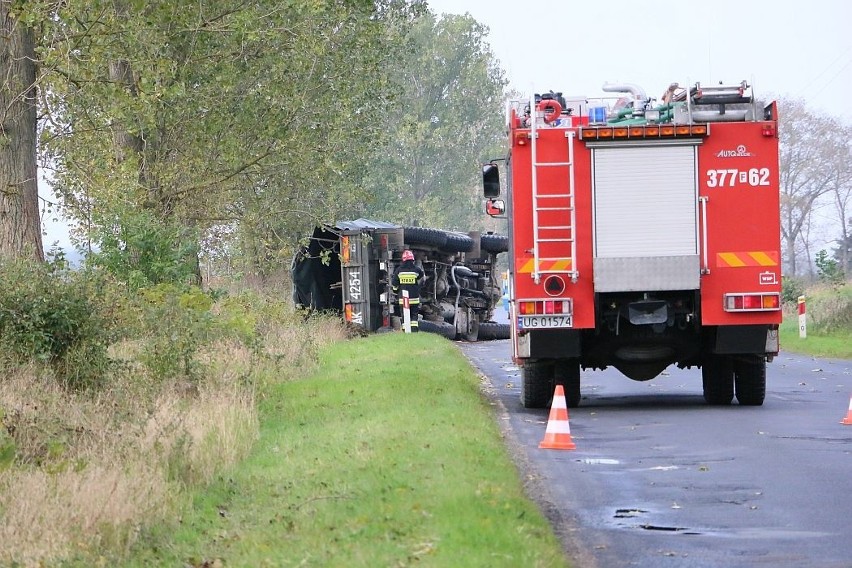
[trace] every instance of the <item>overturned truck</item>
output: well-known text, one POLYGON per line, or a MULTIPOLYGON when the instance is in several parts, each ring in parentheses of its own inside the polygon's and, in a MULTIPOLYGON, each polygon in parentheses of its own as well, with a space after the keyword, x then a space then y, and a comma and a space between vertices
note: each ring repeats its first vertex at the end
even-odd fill
POLYGON ((358 325, 369 331, 384 331, 400 328, 399 302, 390 283, 391 277, 405 249, 411 250, 426 276, 421 289, 420 329, 442 335, 450 339, 479 340, 509 338, 509 324, 493 322, 494 310, 501 297, 501 285, 496 268, 498 255, 508 249, 508 237, 489 233, 462 233, 432 228, 406 227, 366 218, 317 227, 297 253, 292 263, 293 297, 295 304, 306 309, 339 313, 347 322, 358 325))

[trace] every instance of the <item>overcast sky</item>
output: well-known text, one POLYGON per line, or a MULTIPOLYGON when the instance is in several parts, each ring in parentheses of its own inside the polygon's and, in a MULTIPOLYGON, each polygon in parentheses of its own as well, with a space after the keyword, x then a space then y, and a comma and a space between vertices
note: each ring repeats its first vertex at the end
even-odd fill
POLYGON ((672 2, 659 0, 561 1, 540 2, 496 0, 427 0, 434 13, 468 14, 489 28, 488 42, 512 86, 526 95, 532 92, 562 91, 566 95, 601 96, 600 86, 606 82, 633 83, 643 88, 649 96, 659 98, 669 84, 691 85, 697 82, 735 84, 747 79, 759 99, 778 95, 804 99, 812 111, 828 113, 852 124, 852 3, 848 0, 717 0, 672 2))

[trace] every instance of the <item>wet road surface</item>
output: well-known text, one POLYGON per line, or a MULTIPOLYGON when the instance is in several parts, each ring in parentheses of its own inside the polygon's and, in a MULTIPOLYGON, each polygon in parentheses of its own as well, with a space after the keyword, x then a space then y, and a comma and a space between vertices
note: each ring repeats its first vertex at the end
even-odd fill
POLYGON ((538 488, 545 512, 556 521, 557 529, 577 567, 733 567, 746 566, 852 568, 852 426, 840 425, 848 410, 852 385, 852 361, 824 360, 783 353, 767 368, 767 399, 762 407, 708 407, 703 401, 700 370, 671 368, 650 382, 633 382, 614 370, 583 372, 581 407, 569 410, 570 431, 576 451, 540 450, 549 411, 524 409, 520 403, 520 372, 511 362, 509 341, 458 344, 482 374, 500 409, 500 420, 532 486, 538 488))

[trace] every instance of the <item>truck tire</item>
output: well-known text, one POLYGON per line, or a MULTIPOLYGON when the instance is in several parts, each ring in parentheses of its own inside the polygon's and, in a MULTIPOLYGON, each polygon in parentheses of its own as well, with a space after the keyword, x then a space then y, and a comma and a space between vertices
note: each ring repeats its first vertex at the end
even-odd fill
POLYGON ((715 405, 730 405, 734 395, 734 375, 732 363, 729 357, 712 354, 707 356, 702 366, 702 371, 703 391, 705 400, 708 404, 715 405))
POLYGON ((404 227, 404 241, 407 246, 416 245, 421 245, 430 246, 438 248, 443 248, 446 244, 447 236, 444 231, 438 229, 419 227, 404 227))
POLYGON ((421 319, 418 324, 419 330, 425 332, 437 334, 442 336, 450 340, 454 340, 456 335, 455 329, 453 325, 449 323, 421 319))
POLYGON ((509 324, 506 324, 494 322, 481 322, 479 325, 479 340, 502 340, 510 338, 510 329, 509 324))
POLYGON ((507 236, 495 234, 487 233, 480 236, 480 246, 481 250, 487 252, 495 254, 508 251, 509 247, 509 240, 507 236))
POLYGON ((734 376, 737 402, 741 405, 752 406, 761 406, 765 400, 766 382, 766 361, 762 355, 740 356, 734 363, 734 376))
POLYGON ((446 243, 442 248, 443 251, 452 253, 463 252, 469 252, 473 250, 475 244, 473 239, 467 235, 448 231, 446 234, 446 243))
POLYGON ((552 399, 553 391, 554 367, 552 361, 526 361, 522 367, 521 401, 524 408, 546 408, 552 399))
POLYGON ((579 406, 581 398, 580 384, 581 380, 579 358, 570 358, 568 359, 559 359, 554 364, 554 384, 559 384, 563 385, 566 403, 569 408, 575 408, 579 406))

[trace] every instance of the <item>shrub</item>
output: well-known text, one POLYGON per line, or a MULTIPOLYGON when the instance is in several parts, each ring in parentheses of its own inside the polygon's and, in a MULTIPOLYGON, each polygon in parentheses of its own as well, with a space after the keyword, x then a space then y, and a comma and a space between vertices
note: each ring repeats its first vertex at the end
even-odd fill
POLYGON ((88 264, 105 270, 132 288, 137 289, 162 283, 187 283, 197 279, 197 235, 183 227, 165 222, 146 209, 129 211, 119 211, 114 219, 106 220, 92 236, 99 248, 87 257, 88 264))
POLYGON ((817 272, 820 282, 833 286, 841 286, 845 281, 845 276, 841 267, 838 261, 829 257, 827 251, 823 249, 818 252, 815 258, 815 264, 817 268, 817 272))
POLYGON ((793 305, 797 304, 798 297, 805 293, 805 284, 801 279, 794 277, 782 276, 782 301, 784 304, 793 305))
POLYGON ((199 288, 191 287, 184 288, 171 284, 161 284, 140 291, 140 304, 143 344, 140 360, 157 380, 178 379, 198 381, 204 368, 196 357, 199 348, 209 342, 212 336, 214 320, 211 313, 212 299, 199 288))
POLYGON ((808 327, 819 333, 848 332, 852 329, 852 283, 839 287, 830 287, 816 288, 809 291, 807 302, 808 327))
POLYGON ((113 327, 109 321, 105 305, 101 303, 102 293, 107 287, 95 273, 71 272, 53 265, 20 261, 10 261, 0 265, 0 355, 7 363, 22 364, 33 362, 50 365, 58 378, 72 388, 93 386, 101 380, 108 364, 107 349, 111 340, 113 327))

